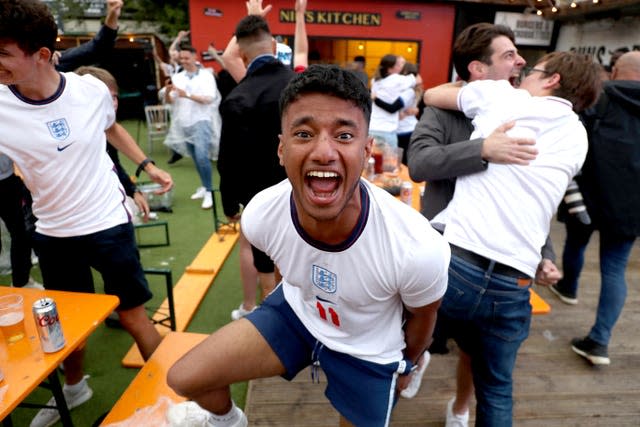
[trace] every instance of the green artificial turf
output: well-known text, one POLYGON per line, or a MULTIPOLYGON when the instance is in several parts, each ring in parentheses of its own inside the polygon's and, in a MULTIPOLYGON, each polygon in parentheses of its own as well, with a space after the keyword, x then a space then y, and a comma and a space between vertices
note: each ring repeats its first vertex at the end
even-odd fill
MULTIPOLYGON (((167 164, 169 155, 162 143, 155 143, 152 156, 159 167, 171 173, 175 183, 173 198, 172 213, 158 212, 159 220, 168 220, 171 246, 139 249, 144 268, 171 268, 175 284, 213 231, 213 218, 211 210, 201 210, 199 201, 190 201, 190 196, 200 183, 191 158, 185 158, 172 165, 167 164)), ((121 361, 134 341, 124 330, 111 328, 101 325, 89 338, 85 363, 85 373, 91 375, 89 383, 94 392, 92 399, 72 411, 72 418, 75 425, 81 427, 90 426, 102 415, 107 413, 139 370, 121 367, 121 361)), ((230 312, 237 307, 242 298, 241 284, 239 274, 237 246, 230 255, 201 304, 187 331, 191 332, 210 333, 230 321, 230 312)), ((151 314, 166 296, 163 277, 148 276, 155 297, 147 305, 151 314)), ((126 121, 122 123, 137 140, 144 151, 148 152, 145 125, 134 121, 126 121)), ((18 408, 12 412, 12 421, 16 427, 28 426, 37 409, 18 408)), ((232 395, 237 405, 244 408, 247 383, 232 385, 232 395)), ((25 401, 33 403, 44 403, 52 396, 48 390, 37 389, 25 401)), ((141 240, 156 241, 160 228, 139 230, 141 240)), ((123 166, 132 175, 135 171, 135 166, 121 155, 123 166)), ((32 271, 32 277, 41 280, 39 268, 35 266, 32 271)), ((95 275, 97 292, 101 292, 102 286, 99 275, 95 275)), ((10 285, 10 276, 0 276, 0 283, 10 285)), ((214 188, 218 183, 217 172, 214 164, 214 188)))

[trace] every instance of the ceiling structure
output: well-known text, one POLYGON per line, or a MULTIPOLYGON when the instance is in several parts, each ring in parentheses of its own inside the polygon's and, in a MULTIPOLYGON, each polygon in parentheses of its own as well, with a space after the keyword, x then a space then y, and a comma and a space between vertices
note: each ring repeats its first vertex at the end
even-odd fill
POLYGON ((540 15, 548 19, 568 20, 569 19, 584 19, 587 15, 598 14, 613 13, 621 16, 635 14, 640 14, 640 0, 450 0, 448 1, 459 3, 468 3, 489 4, 515 7, 520 6, 524 8, 525 13, 527 12, 540 15))

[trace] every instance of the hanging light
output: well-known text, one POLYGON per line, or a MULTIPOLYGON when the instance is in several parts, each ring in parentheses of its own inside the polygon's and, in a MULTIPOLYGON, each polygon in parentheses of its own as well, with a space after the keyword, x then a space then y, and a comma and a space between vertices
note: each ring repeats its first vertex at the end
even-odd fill
POLYGON ((536 13, 539 17, 540 16, 543 14, 542 11, 543 10, 538 9, 536 13))
POLYGON ((407 52, 410 53, 414 52, 413 51, 413 48, 410 46, 407 47, 407 52))
POLYGON ((577 3, 574 1, 572 1, 572 3, 570 5, 571 8, 575 8, 577 7, 577 3))
POLYGON ((553 13, 557 13, 558 10, 556 6, 553 6, 551 9, 551 10, 553 13))
POLYGON ((358 50, 364 50, 364 45, 363 43, 359 43, 358 46, 358 50))
POLYGON ((132 36, 129 37, 129 42, 133 43, 134 41, 134 37, 132 36))

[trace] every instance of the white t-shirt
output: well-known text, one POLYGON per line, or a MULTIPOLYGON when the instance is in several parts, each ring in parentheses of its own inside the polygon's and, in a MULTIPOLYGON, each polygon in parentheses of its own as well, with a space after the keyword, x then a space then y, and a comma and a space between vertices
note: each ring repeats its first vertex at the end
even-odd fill
POLYGON ((64 237, 84 235, 104 230, 129 221, 131 217, 125 206, 125 192, 120 184, 112 162, 106 151, 106 130, 114 124, 115 114, 110 93, 105 84, 90 75, 80 76, 73 73, 61 73, 61 84, 57 92, 50 98, 42 101, 29 100, 14 92, 8 86, 0 85, 0 151, 8 155, 16 163, 33 198, 33 211, 38 220, 35 228, 42 234, 57 237, 64 237))
MULTIPOLYGON (((383 101, 390 104, 394 103, 397 98, 400 97, 403 91, 415 87, 416 77, 413 75, 402 75, 395 73, 388 76, 382 79, 373 80, 371 90, 375 95, 383 101)), ((370 124, 370 130, 384 132, 397 132, 399 117, 399 112, 389 113, 373 103, 370 124)))
POLYGON ((507 133, 511 136, 523 136, 535 139, 539 155, 528 166, 506 165, 491 163, 486 171, 457 178, 454 196, 447 208, 433 219, 432 223, 446 224, 444 235, 450 243, 512 267, 533 277, 541 257, 540 252, 549 232, 550 222, 573 176, 580 170, 587 153, 587 134, 568 100, 552 96, 533 97, 525 90, 515 89, 506 81, 475 81, 462 88, 458 97, 459 109, 473 119, 474 129, 471 138, 486 137, 500 125, 514 119, 517 125, 507 133))
POLYGON ((377 363, 388 363, 402 359, 402 351, 405 346, 402 324, 402 303, 414 308, 427 305, 442 297, 446 289, 448 264, 450 255, 448 244, 417 211, 395 199, 383 190, 362 181, 359 190, 363 196, 363 211, 359 222, 351 237, 342 244, 330 246, 311 239, 297 221, 290 182, 286 180, 261 192, 252 199, 242 214, 242 229, 249 241, 272 258, 283 276, 282 285, 285 298, 301 321, 314 337, 331 349, 377 363))
POLYGON ((172 77, 172 81, 175 87, 185 90, 188 94, 192 95, 203 96, 211 98, 211 103, 202 103, 191 100, 184 97, 178 97, 175 91, 169 94, 174 99, 172 113, 173 115, 172 120, 176 122, 179 126, 186 127, 191 126, 200 121, 212 121, 212 109, 217 109, 220 103, 221 97, 218 92, 215 80, 211 71, 199 68, 194 75, 190 75, 185 69, 172 77))

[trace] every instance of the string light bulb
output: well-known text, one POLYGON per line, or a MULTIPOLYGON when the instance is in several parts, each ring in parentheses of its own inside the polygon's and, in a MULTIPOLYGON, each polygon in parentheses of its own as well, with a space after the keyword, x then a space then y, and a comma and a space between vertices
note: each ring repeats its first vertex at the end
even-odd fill
POLYGON ((536 13, 539 17, 540 16, 543 14, 542 11, 543 10, 538 9, 536 13))
POLYGON ((577 4, 574 0, 570 5, 571 8, 576 8, 577 6, 577 4))
POLYGON ((551 10, 553 13, 557 13, 558 10, 556 6, 553 6, 551 9, 551 10))

